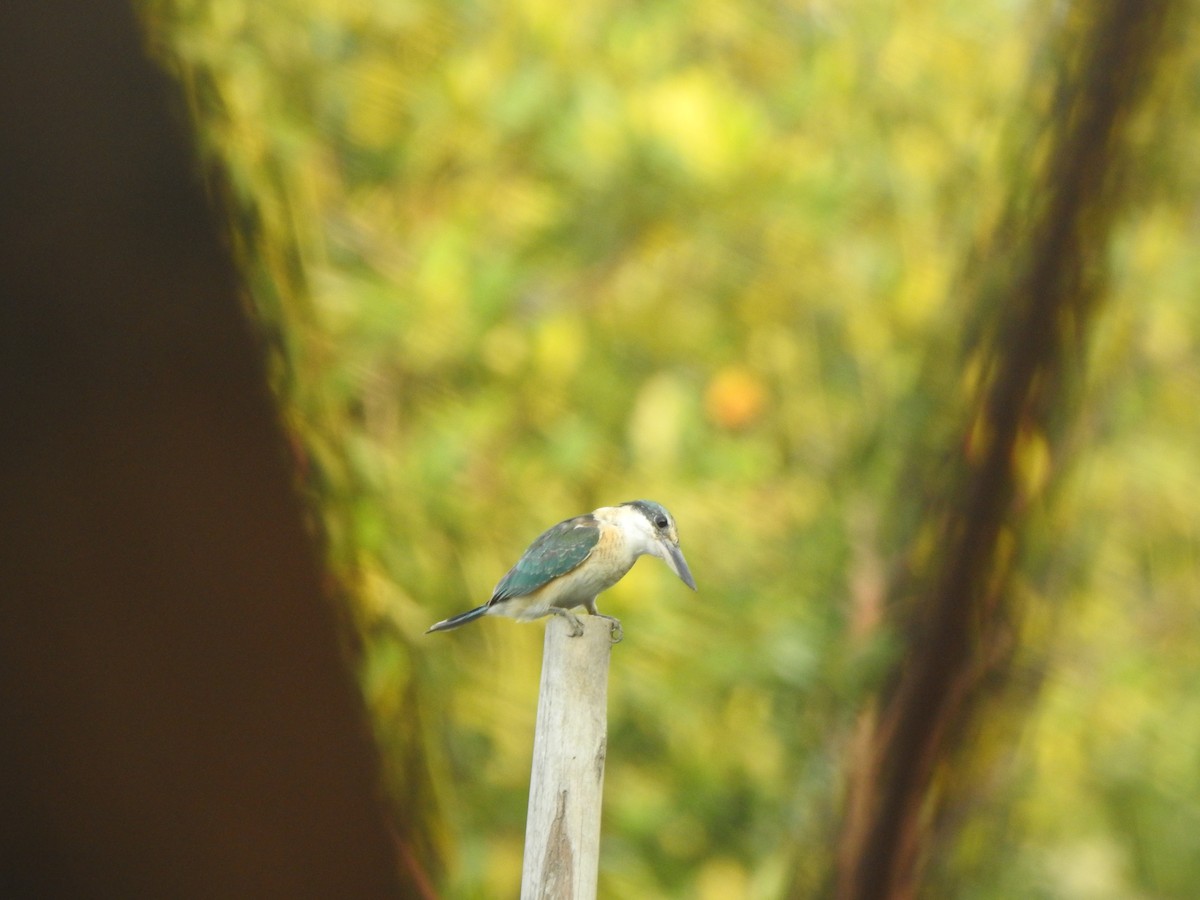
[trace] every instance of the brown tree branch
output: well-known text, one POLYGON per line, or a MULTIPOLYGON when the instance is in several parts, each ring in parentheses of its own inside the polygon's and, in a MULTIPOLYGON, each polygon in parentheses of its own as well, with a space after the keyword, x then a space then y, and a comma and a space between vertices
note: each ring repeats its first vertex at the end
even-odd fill
POLYGON ((1030 440, 1045 440, 1051 421, 1066 405, 1063 375, 1068 363, 1080 357, 1102 276, 1105 247, 1118 200, 1116 188, 1125 128, 1150 75, 1171 6, 1168 2, 1129 3, 1106 0, 1088 5, 1076 59, 1071 59, 1049 133, 1049 163, 1034 182, 1033 212, 1011 252, 998 240, 995 254, 1013 273, 1002 296, 979 295, 995 312, 980 344, 966 354, 983 372, 974 408, 968 412, 960 435, 964 449, 927 493, 944 498, 930 506, 915 535, 936 534, 936 553, 910 551, 905 569, 890 591, 896 611, 908 611, 910 640, 876 716, 868 720, 857 770, 850 775, 850 801, 839 846, 835 893, 842 900, 915 897, 934 819, 948 798, 931 794, 938 768, 948 763, 984 696, 984 680, 1002 674, 1010 658, 1006 590, 1013 569, 1022 518, 1020 454, 1030 440))

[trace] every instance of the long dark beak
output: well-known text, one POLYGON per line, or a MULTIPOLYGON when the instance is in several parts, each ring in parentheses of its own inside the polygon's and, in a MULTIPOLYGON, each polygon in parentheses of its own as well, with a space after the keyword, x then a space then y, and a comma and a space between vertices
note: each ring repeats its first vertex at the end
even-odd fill
POLYGON ((693 591, 698 589, 680 548, 676 545, 664 542, 667 552, 664 559, 677 576, 693 591))

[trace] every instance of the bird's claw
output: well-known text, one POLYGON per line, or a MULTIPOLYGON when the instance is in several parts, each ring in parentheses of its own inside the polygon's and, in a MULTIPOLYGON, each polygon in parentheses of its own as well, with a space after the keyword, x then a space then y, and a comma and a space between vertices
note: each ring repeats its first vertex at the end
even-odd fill
POLYGON ((615 617, 597 613, 592 613, 597 617, 607 620, 610 624, 610 643, 615 644, 620 643, 623 639, 623 629, 619 620, 615 617))
POLYGON ((575 638, 582 636, 584 632, 584 626, 579 617, 566 610, 556 613, 567 621, 570 631, 568 637, 575 638))

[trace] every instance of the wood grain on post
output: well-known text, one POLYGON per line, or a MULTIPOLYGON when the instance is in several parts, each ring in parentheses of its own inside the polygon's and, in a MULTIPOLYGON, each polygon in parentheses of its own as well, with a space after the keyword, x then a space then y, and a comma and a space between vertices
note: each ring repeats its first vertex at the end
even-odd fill
POLYGON ((570 625, 557 615, 547 622, 533 755, 521 895, 522 900, 595 900, 597 889, 598 859, 607 728, 606 713, 608 669, 611 649, 610 620, 583 615, 584 635, 570 638, 570 625))

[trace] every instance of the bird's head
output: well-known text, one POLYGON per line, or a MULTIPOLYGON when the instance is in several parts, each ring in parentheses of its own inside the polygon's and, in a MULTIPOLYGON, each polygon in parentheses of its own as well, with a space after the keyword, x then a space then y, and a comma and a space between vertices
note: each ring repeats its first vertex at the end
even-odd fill
POLYGON ((620 525, 629 539, 636 542, 641 551, 658 557, 663 560, 682 581, 692 590, 696 590, 696 585, 680 548, 679 537, 674 519, 665 507, 655 502, 647 500, 636 500, 620 504, 618 508, 622 513, 620 525))

